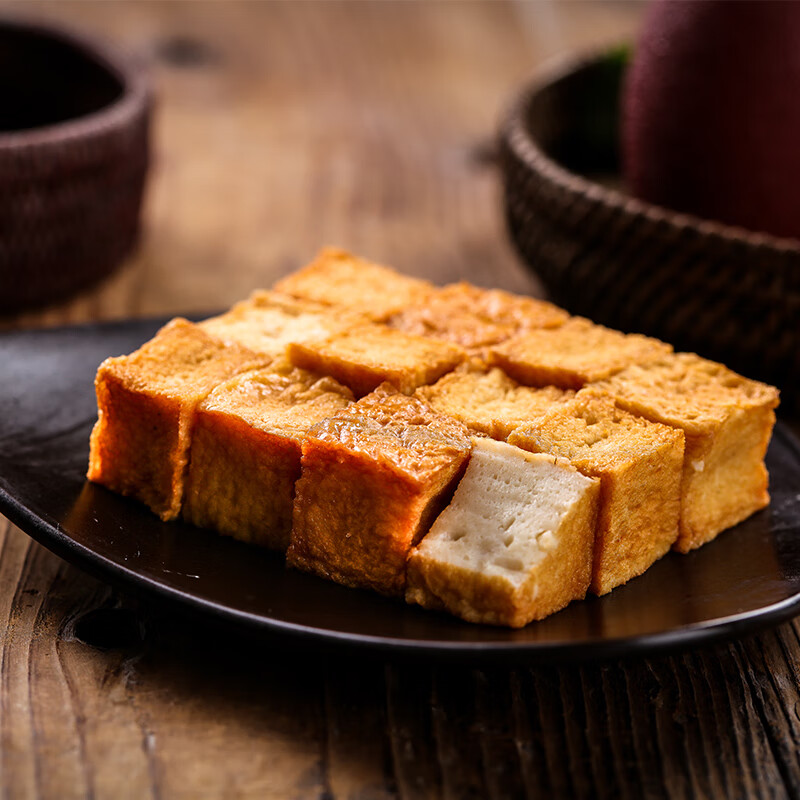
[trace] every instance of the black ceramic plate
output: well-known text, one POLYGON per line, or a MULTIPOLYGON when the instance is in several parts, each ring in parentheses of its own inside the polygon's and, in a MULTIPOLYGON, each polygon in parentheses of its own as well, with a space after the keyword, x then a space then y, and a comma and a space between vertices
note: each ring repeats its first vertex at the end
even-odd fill
POLYGON ((139 321, 2 335, 0 343, 0 510, 30 535, 67 560, 114 583, 158 599, 171 600, 226 622, 244 625, 259 631, 295 634, 310 641, 367 646, 384 650, 457 655, 587 658, 648 651, 744 633, 785 619, 800 611, 800 445, 779 423, 768 454, 773 499, 771 506, 689 556, 667 555, 643 576, 603 598, 591 598, 545 620, 516 631, 470 624, 286 569, 280 557, 180 523, 164 524, 140 505, 84 481, 90 430, 95 417, 93 378, 97 366, 105 356, 130 352, 153 334, 162 321, 139 321))

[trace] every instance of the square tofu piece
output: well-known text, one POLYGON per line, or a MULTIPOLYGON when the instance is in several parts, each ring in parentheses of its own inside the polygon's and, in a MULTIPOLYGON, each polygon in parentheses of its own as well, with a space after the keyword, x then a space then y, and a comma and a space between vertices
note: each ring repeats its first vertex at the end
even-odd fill
POLYGON ((264 360, 245 348, 235 345, 226 345, 203 332, 198 326, 179 318, 171 321, 150 341, 130 355, 106 359, 99 367, 95 383, 98 405, 98 420, 92 432, 88 479, 122 494, 134 497, 145 503, 164 520, 175 519, 180 512, 193 418, 196 408, 215 386, 240 372, 262 365, 264 360))
POLYGON ((742 377, 722 365, 688 353, 677 353, 654 363, 630 368, 597 386, 614 395, 620 405, 641 416, 682 429, 686 437, 680 537, 675 546, 680 552, 687 552, 713 539, 723 530, 736 524, 768 504, 768 478, 764 458, 775 420, 774 410, 779 403, 779 393, 774 387, 742 377))
POLYGON ((433 286, 426 281, 405 276, 389 268, 356 256, 339 249, 329 247, 321 250, 315 259, 309 265, 279 281, 275 286, 275 290, 295 297, 349 309, 366 314, 375 321, 383 321, 406 306, 420 301, 433 290, 433 286))
POLYGON ((594 324, 586 319, 576 317, 556 328, 530 331, 491 348, 490 361, 499 366, 513 378, 523 384, 537 386, 552 385, 577 390, 587 383, 608 377, 630 365, 656 359, 673 350, 670 346, 657 340, 637 334, 626 334, 594 324))
POLYGON ((383 382, 389 382, 402 392, 410 394, 419 386, 433 382, 460 363, 466 356, 464 349, 449 343, 404 333, 379 324, 367 324, 318 342, 290 344, 287 355, 296 366, 332 376, 353 390, 356 396, 366 395, 383 382))
POLYGON ((189 521, 201 527, 212 528, 241 540, 284 551, 289 543, 295 482, 300 476, 301 440, 309 428, 350 404, 353 399, 351 392, 329 377, 322 377, 294 367, 283 361, 264 369, 243 373, 216 387, 198 407, 192 436, 191 453, 183 515, 189 521))
POLYGON ((297 484, 292 535, 287 557, 287 563, 349 586, 371 588, 387 595, 402 595, 405 589, 407 552, 420 540, 447 499, 448 491, 460 475, 472 448, 467 429, 457 421, 434 413, 425 403, 383 386, 351 406, 312 428, 303 442, 302 473, 297 484))
POLYGON ((472 622, 520 627, 557 611, 586 594, 591 576, 595 525, 598 503, 599 481, 584 476, 563 459, 528 453, 507 444, 487 439, 474 439, 472 457, 451 501, 409 557, 406 599, 431 609, 443 609, 472 622))
POLYGON ((515 295, 496 289, 481 289, 463 281, 435 291, 421 303, 410 306, 392 317, 388 322, 391 327, 421 336, 429 336, 449 341, 471 350, 475 350, 505 341, 512 336, 526 330, 559 326, 570 317, 566 312, 545 301, 515 295))
POLYGON ((417 389, 416 395, 430 404, 433 409, 461 420, 471 430, 504 441, 515 428, 530 422, 550 410, 553 406, 574 396, 574 392, 551 386, 539 388, 521 386, 498 368, 471 367, 461 368, 444 376, 432 386, 424 386, 417 389))
POLYGON ((235 343, 274 359, 282 357, 289 343, 319 341, 369 321, 364 315, 338 310, 334 311, 330 306, 295 299, 275 292, 257 291, 246 301, 237 304, 227 313, 200 322, 198 326, 208 334, 227 343, 235 343))
POLYGON ((566 458, 585 475, 599 478, 601 482, 600 503, 596 533, 591 591, 601 596, 641 573, 669 550, 678 537, 684 440, 682 431, 637 417, 617 407, 610 396, 583 391, 572 400, 553 409, 534 423, 514 431, 508 441, 527 450, 566 458))

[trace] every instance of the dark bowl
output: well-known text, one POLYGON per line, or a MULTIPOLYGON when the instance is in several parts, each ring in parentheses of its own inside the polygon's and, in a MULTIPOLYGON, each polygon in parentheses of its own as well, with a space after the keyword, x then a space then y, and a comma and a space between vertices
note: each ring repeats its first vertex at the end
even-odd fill
POLYGON ((0 201, 0 314, 58 300, 104 277, 120 263, 136 241, 148 156, 148 137, 151 97, 144 70, 107 46, 53 26, 4 19, 0 23, 0 201))
POLYGON ((618 49, 563 63, 546 71, 520 94, 503 123, 500 135, 506 214, 511 236, 522 258, 542 278, 554 301, 573 312, 618 329, 646 333, 672 343, 677 349, 693 351, 725 363, 743 374, 781 386, 784 402, 800 408, 800 242, 736 228, 658 207, 628 196, 620 186, 618 140, 619 98, 628 58, 626 50, 618 49))

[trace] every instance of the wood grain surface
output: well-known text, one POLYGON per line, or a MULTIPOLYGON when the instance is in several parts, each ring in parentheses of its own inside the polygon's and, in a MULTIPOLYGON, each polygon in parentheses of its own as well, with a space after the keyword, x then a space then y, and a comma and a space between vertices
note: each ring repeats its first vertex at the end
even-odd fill
MULTIPOLYGON (((663 657, 560 666, 528 664, 505 666, 384 660, 358 653, 302 650, 286 639, 254 639, 123 596, 66 564, 0 517, 0 798, 517 798, 800 798, 800 628, 797 621, 742 641, 663 657)), ((496 120, 518 85, 548 56, 630 36, 642 14, 640 4, 608 2, 456 3, 178 3, 31 2, 0 5, 0 11, 66 22, 116 42, 148 62, 158 93, 154 154, 141 247, 106 284, 56 307, 3 319, 3 328, 217 309, 301 265, 323 243, 339 244, 441 283, 460 278, 537 294, 537 281, 518 264, 505 236, 492 153, 496 120)))

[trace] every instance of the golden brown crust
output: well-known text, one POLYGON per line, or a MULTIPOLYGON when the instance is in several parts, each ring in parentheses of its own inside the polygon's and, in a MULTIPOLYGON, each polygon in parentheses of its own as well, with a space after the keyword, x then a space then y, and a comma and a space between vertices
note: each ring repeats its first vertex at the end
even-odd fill
POLYGON ((417 389, 416 394, 431 405, 437 411, 457 418, 472 430, 499 440, 505 440, 514 429, 537 418, 558 403, 568 400, 575 393, 552 386, 538 388, 521 386, 498 368, 470 366, 447 374, 434 384, 417 389))
POLYGON ((623 405, 636 413, 682 429, 690 436, 701 436, 715 429, 735 409, 746 411, 761 408, 775 409, 779 403, 779 393, 776 388, 741 376, 723 365, 690 353, 674 353, 645 364, 633 365, 610 379, 597 383, 597 388, 614 394, 623 405))
POLYGON ((529 451, 547 453, 566 458, 584 474, 601 479, 601 490, 591 590, 597 594, 604 594, 640 574, 668 551, 678 537, 684 440, 682 431, 637 417, 617 407, 610 396, 584 391, 568 402, 556 407, 531 425, 517 430, 509 438, 510 442, 529 451))
POLYGON ((192 436, 191 453, 183 515, 189 521, 201 527, 213 528, 239 539, 283 551, 288 546, 291 523, 294 485, 300 474, 301 440, 308 428, 348 405, 353 399, 350 391, 330 378, 318 376, 277 361, 268 368, 243 373, 215 388, 198 408, 192 436))
POLYGON ((596 388, 614 396, 618 404, 645 418, 671 425, 684 431, 686 439, 682 494, 681 532, 675 548, 683 553, 700 546, 769 503, 768 478, 764 458, 775 420, 774 409, 780 400, 777 389, 738 375, 722 365, 689 353, 677 353, 648 364, 629 368, 610 379, 597 384, 596 388))
POLYGON ((347 407, 354 399, 350 390, 332 378, 295 367, 287 361, 280 360, 271 363, 269 367, 242 373, 216 387, 204 400, 198 411, 233 415, 239 417, 252 427, 282 435, 291 435, 301 438, 311 426, 347 407))
POLYGON ((419 301, 433 291, 433 286, 428 282, 403 275, 387 267, 356 256, 341 249, 327 247, 322 249, 309 265, 279 281, 275 286, 275 290, 295 297, 349 309, 366 314, 375 321, 383 321, 406 306, 419 301))
POLYGON ((118 493, 138 499, 165 520, 176 518, 179 514, 189 432, 189 422, 178 400, 132 389, 109 368, 100 368, 95 383, 99 413, 90 438, 90 456, 87 478, 118 493))
POLYGON ((237 344, 274 359, 284 357, 288 343, 296 342, 314 342, 339 334, 368 321, 364 315, 342 310, 334 310, 329 306, 294 298, 274 292, 260 290, 253 293, 248 300, 237 304, 225 314, 202 321, 199 326, 204 332, 228 344, 237 344))
POLYGON ((98 370, 95 383, 98 403, 98 419, 91 436, 88 479, 123 494, 135 497, 145 503, 164 520, 174 519, 180 512, 193 416, 196 407, 217 384, 237 373, 260 365, 264 360, 247 349, 235 345, 227 346, 205 334, 199 327, 183 319, 175 319, 162 328, 154 338, 130 355, 107 359, 98 370))
POLYGON ((291 344, 288 349, 289 359, 299 367, 330 375, 353 390, 355 396, 365 396, 383 382, 389 382, 402 392, 409 394, 419 386, 433 382, 460 363, 466 356, 463 349, 449 343, 411 335, 376 324, 361 326, 319 342, 291 344))
POLYGON ((291 523, 294 486, 300 475, 301 444, 297 437, 272 433, 250 426, 238 417, 212 412, 199 412, 192 432, 192 451, 186 486, 183 517, 189 522, 200 527, 213 529, 239 540, 282 551, 288 546, 291 523))
POLYGON ((462 281, 435 291, 422 302, 407 307, 387 320, 390 326, 408 333, 446 340, 470 350, 479 350, 489 345, 500 343, 525 330, 559 326, 568 319, 568 313, 542 300, 518 296, 496 289, 483 289, 462 281))
POLYGON ((567 389, 578 389, 588 383, 608 377, 632 364, 648 362, 669 353, 673 348, 663 342, 637 334, 624 334, 593 323, 586 319, 574 317, 559 327, 526 332, 490 349, 489 359, 491 363, 501 367, 507 374, 524 385, 535 386, 555 385, 567 389))
POLYGON ((287 555, 287 563, 347 585, 367 587, 389 595, 401 595, 405 585, 405 567, 408 551, 421 537, 439 509, 444 494, 460 472, 468 456, 471 444, 465 428, 459 422, 437 415, 423 403, 385 386, 311 429, 303 443, 302 474, 297 484, 291 542, 287 555))

